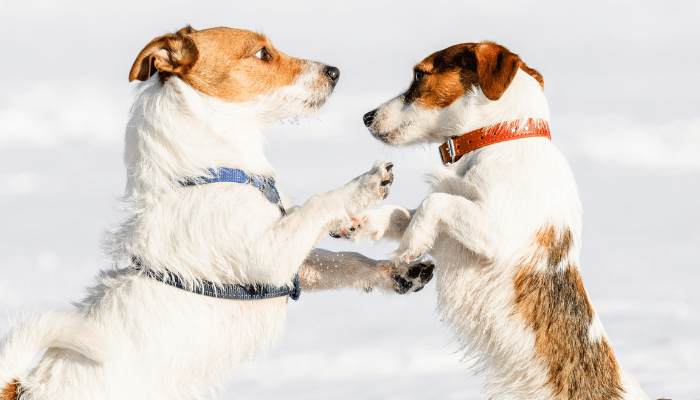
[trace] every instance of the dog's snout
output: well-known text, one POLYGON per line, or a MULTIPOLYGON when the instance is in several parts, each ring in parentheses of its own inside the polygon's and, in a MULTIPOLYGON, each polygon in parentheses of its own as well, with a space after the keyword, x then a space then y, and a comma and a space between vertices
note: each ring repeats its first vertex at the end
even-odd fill
POLYGON ((326 66, 324 69, 324 73, 330 80, 333 84, 336 84, 339 79, 340 72, 338 68, 331 66, 326 66))
POLYGON ((363 120, 366 127, 370 127, 370 126, 373 122, 377 112, 377 109, 368 112, 363 116, 363 120))

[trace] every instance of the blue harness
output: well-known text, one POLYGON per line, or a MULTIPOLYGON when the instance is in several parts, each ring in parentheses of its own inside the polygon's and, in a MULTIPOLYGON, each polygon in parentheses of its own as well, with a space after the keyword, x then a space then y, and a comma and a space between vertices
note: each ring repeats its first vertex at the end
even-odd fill
POLYGON ((209 170, 211 177, 201 177, 195 180, 180 182, 182 186, 192 186, 202 184, 221 182, 229 182, 245 184, 249 184, 260 190, 266 199, 271 203, 277 206, 280 210, 282 215, 286 217, 286 211, 283 206, 278 192, 276 188, 274 179, 254 174, 249 174, 239 169, 225 168, 221 168, 216 170, 212 169, 209 170))
POLYGON ((143 271, 143 275, 177 288, 193 293, 220 299, 243 300, 259 300, 277 297, 289 296, 292 300, 298 300, 301 293, 300 282, 297 274, 295 274, 291 286, 276 287, 268 285, 252 284, 248 285, 232 284, 219 284, 206 280, 200 280, 201 284, 188 288, 176 274, 168 271, 164 273, 154 271, 148 268, 144 268, 136 258, 132 258, 132 268, 143 271))
MULTIPOLYGON (((132 268, 143 271, 144 275, 174 287, 198 294, 221 299, 246 300, 257 300, 286 296, 298 301, 301 293, 299 277, 295 273, 291 286, 277 287, 268 285, 252 284, 248 285, 232 284, 219 284, 206 280, 200 280, 201 284, 189 288, 184 285, 180 277, 169 271, 162 273, 143 267, 137 258, 132 257, 132 268)), ((203 177, 190 181, 180 182, 184 186, 191 186, 219 182, 229 182, 245 184, 249 184, 259 189, 266 199, 271 203, 278 206, 282 215, 287 215, 275 185, 274 179, 254 174, 249 174, 241 170, 229 168, 221 168, 217 170, 210 169, 211 177, 203 177)))

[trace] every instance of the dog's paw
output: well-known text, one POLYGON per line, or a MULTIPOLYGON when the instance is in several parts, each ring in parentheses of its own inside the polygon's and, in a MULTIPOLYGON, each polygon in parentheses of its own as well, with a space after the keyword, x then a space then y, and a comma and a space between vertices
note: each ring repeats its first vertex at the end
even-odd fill
POLYGON ((344 238, 352 240, 356 240, 362 237, 368 237, 376 241, 382 240, 391 222, 391 214, 387 213, 383 208, 378 209, 369 210, 362 213, 355 217, 335 226, 330 232, 331 236, 337 238, 344 238))
POLYGON ((396 263, 408 263, 420 257, 431 250, 435 240, 436 228, 433 224, 426 224, 424 220, 414 218, 405 232, 401 240, 399 247, 391 256, 396 263))
POLYGON ((391 254, 392 259, 397 263, 409 263, 419 258, 429 251, 431 247, 430 243, 425 242, 409 241, 410 242, 403 241, 399 247, 395 252, 391 254))
POLYGON ((354 187, 354 200, 348 204, 348 215, 356 215, 363 211, 376 205, 388 196, 394 177, 392 170, 393 163, 385 163, 381 162, 375 164, 371 170, 355 179, 351 183, 354 187))
POLYGON ((380 201, 386 199, 390 192, 391 186, 394 180, 394 175, 392 169, 394 165, 390 161, 385 163, 378 163, 373 169, 373 171, 376 167, 376 172, 374 172, 376 179, 379 183, 379 194, 380 201))
POLYGON ((329 235, 334 238, 341 238, 352 239, 356 238, 355 233, 359 226, 359 221, 355 218, 347 219, 333 225, 329 230, 329 235))
POLYGON ((409 263, 419 258, 431 249, 432 245, 432 241, 427 240, 427 235, 416 235, 410 234, 416 232, 410 232, 405 235, 401 242, 399 247, 395 252, 391 254, 392 259, 397 263, 409 263))
POLYGON ((360 189, 368 192, 371 198, 378 203, 389 195, 390 189, 394 179, 394 176, 392 171, 393 163, 389 162, 379 162, 374 164, 373 168, 367 173, 361 177, 360 189))
POLYGON ((409 265, 403 264, 395 267, 391 277, 393 281, 393 288, 396 293, 403 294, 411 292, 417 292, 423 289, 425 286, 433 277, 434 265, 432 262, 427 261, 425 262, 414 263, 409 265))

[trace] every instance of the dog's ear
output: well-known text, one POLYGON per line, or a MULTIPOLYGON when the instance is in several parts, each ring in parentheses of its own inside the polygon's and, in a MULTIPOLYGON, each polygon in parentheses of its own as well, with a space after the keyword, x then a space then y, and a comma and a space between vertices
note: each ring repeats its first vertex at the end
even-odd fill
POLYGON ((136 79, 144 81, 151 77, 157 71, 166 77, 172 74, 177 75, 181 77, 189 71, 197 60, 199 53, 196 45, 194 41, 189 35, 196 31, 188 25, 174 34, 169 34, 153 39, 138 55, 131 69, 129 76, 130 82, 136 79))
POLYGON ((544 80, 542 76, 538 71, 534 69, 529 67, 523 62, 520 68, 537 80, 541 87, 543 91, 544 89, 544 80))
POLYGON ((499 100, 513 80, 518 70, 523 63, 517 54, 512 53, 502 46, 489 42, 482 42, 475 47, 474 51, 477 61, 477 72, 481 89, 488 99, 493 100, 499 100))
POLYGON ((198 31, 189 25, 186 26, 177 31, 177 34, 190 34, 198 31))

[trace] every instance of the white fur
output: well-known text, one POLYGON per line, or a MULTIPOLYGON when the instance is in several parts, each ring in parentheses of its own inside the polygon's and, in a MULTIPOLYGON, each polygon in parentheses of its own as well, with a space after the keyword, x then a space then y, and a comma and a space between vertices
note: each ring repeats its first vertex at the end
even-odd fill
POLYGON ((101 362, 109 359, 110 348, 101 345, 97 339, 100 335, 98 328, 90 324, 75 313, 55 310, 38 313, 26 317, 15 325, 7 334, 0 345, 0 374, 0 382, 7 382, 24 374, 24 368, 30 363, 33 356, 40 350, 47 347, 59 347, 81 354, 90 359, 101 362), (12 342, 13 346, 5 345, 12 342))
MULTIPOLYGON (((307 114, 319 108, 331 92, 333 86, 317 84, 324 79, 320 63, 307 62, 305 72, 291 85, 245 103, 227 103, 200 93, 173 75, 163 85, 157 75, 140 85, 126 131, 125 161, 128 176, 125 197, 129 219, 106 236, 105 245, 113 260, 113 269, 102 273, 87 297, 73 311, 38 313, 13 329, 0 346, 0 391, 13 379, 19 378, 24 399, 187 399, 208 397, 237 366, 264 352, 284 332, 287 298, 247 301, 213 299, 168 286, 125 267, 136 256, 144 266, 159 271, 169 270, 179 275, 189 287, 204 279, 220 283, 256 283, 287 286, 328 226, 380 203, 388 187, 380 184, 391 176, 384 163, 375 164, 372 170, 339 189, 312 197, 307 203, 296 209, 284 199, 289 215, 282 219, 279 208, 266 200, 257 188, 244 184, 220 183, 183 187, 179 182, 208 175, 208 168, 230 167, 274 177, 274 171, 263 153, 262 125, 280 118, 307 114), (37 367, 26 377, 22 377, 36 351, 51 346, 37 367)), ((314 287, 324 288, 380 286, 391 289, 391 276, 376 261, 349 255, 351 268, 315 269, 314 265, 308 266, 314 277, 314 287), (355 279, 344 275, 352 273, 368 279, 355 279)))
POLYGON ((594 306, 594 313, 590 328, 589 329, 589 340, 593 343, 599 343, 603 337, 607 337, 606 332, 598 315, 597 311, 594 306))
MULTIPOLYGON (((356 234, 400 240, 400 246, 395 253, 396 260, 404 262, 428 253, 435 260, 439 310, 445 323, 452 328, 467 357, 475 360, 474 372, 486 374, 487 396, 529 400, 556 398, 552 389, 546 385, 547 367, 536 354, 534 334, 514 307, 514 278, 518 267, 529 261, 537 263, 535 233, 544 226, 568 228, 573 236, 573 245, 567 257, 558 266, 563 268, 570 263, 577 266, 581 242, 582 210, 574 177, 563 155, 545 138, 528 138, 490 145, 471 152, 452 165, 438 167, 427 176, 433 189, 417 210, 409 211, 397 206, 387 206, 361 214, 355 218, 363 222, 356 234), (392 215, 408 215, 403 220, 388 217, 392 215)), ((549 123, 549 110, 539 82, 520 69, 499 101, 490 101, 477 86, 446 108, 426 110, 417 105, 404 105, 402 95, 379 107, 369 128, 373 135, 393 145, 442 142, 475 129, 516 120, 525 121, 530 118, 549 123)), ((632 378, 624 375, 625 399, 647 399, 632 378)), ((597 342, 606 335, 596 314, 589 329, 589 336, 597 342)), ((540 262, 535 267, 542 270, 547 266, 540 262)))

